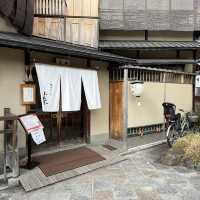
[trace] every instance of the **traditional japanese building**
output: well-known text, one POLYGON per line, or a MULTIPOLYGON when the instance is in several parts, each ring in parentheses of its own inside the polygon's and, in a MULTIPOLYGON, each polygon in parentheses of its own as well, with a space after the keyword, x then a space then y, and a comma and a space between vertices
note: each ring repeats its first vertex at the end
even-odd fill
MULTIPOLYGON (((39 147, 35 145, 34 151, 40 150, 51 147, 82 143, 103 144, 110 139, 127 142, 127 135, 131 138, 128 146, 135 146, 137 142, 137 136, 146 135, 148 139, 138 144, 166 139, 163 133, 164 125, 162 103, 166 101, 174 103, 180 108, 190 111, 194 108, 194 73, 196 69, 200 52, 199 35, 199 1, 177 0, 128 0, 88 0, 34 0, 33 5, 28 3, 21 9, 19 2, 13 0, 6 6, 0 3, 0 11, 2 15, 0 19, 0 115, 3 115, 4 108, 10 108, 15 115, 23 115, 29 113, 37 114, 43 124, 47 142, 39 147), (44 102, 44 81, 51 82, 57 75, 57 87, 51 86, 60 93, 54 95, 58 98, 52 98, 48 105, 55 105, 46 109, 44 102), (144 85, 144 90, 140 97, 135 97, 131 92, 130 86, 133 81, 142 81, 144 85), (24 101, 21 91, 24 86, 31 86, 34 90, 34 101, 28 103, 24 101), (37 66, 41 69, 47 68, 42 75, 37 66), (64 95, 69 86, 68 95, 64 95), (66 72, 66 78, 62 77, 66 72), (91 79, 91 85, 87 82, 91 79), (78 106, 74 109, 77 102, 78 106)), ((25 134, 23 130, 19 125, 18 130, 19 149, 24 149, 26 145, 25 134)), ((3 149, 3 137, 0 136, 0 148, 3 149)), ((0 129, 4 129, 1 123, 0 129)))
MULTIPOLYGON (((133 136, 150 132, 160 129, 160 125, 163 124, 163 109, 161 105, 164 101, 175 103, 177 107, 177 111, 182 108, 187 111, 194 109, 193 86, 193 73, 198 67, 196 63, 199 57, 199 17, 198 13, 200 8, 198 1, 166 0, 162 1, 156 0, 107 0, 102 0, 100 4, 100 21, 99 48, 104 51, 136 59, 138 64, 137 68, 129 68, 128 77, 129 83, 135 80, 139 80, 144 82, 144 91, 140 98, 134 98, 129 91, 127 99, 128 112, 127 119, 128 135, 133 136), (174 70, 177 72, 165 72, 166 68, 168 70, 174 70), (142 106, 137 106, 139 100, 142 106), (150 69, 155 68, 160 70, 150 69)), ((120 70, 114 70, 114 66, 112 66, 112 75, 110 80, 112 91, 110 102, 115 102, 121 92, 121 99, 117 101, 122 103, 123 97, 122 93, 123 89, 123 84, 124 74, 120 74, 120 70)), ((118 114, 118 118, 113 117, 113 124, 121 121, 120 114, 123 110, 118 110, 119 105, 115 105, 114 112, 118 114)), ((122 131, 118 131, 123 127, 113 125, 114 132, 114 136, 119 137, 122 131)))

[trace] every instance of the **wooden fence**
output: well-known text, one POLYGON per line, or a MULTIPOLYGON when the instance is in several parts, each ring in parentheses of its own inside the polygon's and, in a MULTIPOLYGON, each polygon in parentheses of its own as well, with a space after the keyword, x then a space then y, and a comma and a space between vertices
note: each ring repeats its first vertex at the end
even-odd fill
POLYGON ((90 18, 98 18, 99 16, 99 0, 34 0, 34 13, 35 15, 44 16, 66 16, 71 18, 75 17, 76 18, 78 17, 83 18, 81 17, 90 18))
POLYGON ((3 136, 3 142, 4 147, 3 158, 3 163, 0 163, 1 164, 3 164, 3 174, 4 174, 3 178, 3 182, 6 183, 8 182, 7 168, 9 168, 11 171, 11 177, 13 177, 14 178, 19 176, 19 153, 18 148, 17 123, 18 117, 12 114, 11 113, 9 108, 5 108, 4 111, 4 116, 0 116, 0 122, 4 122, 4 126, 3 130, 0 130, 0 136, 3 136))
POLYGON ((66 6, 67 6, 66 0, 34 0, 34 13, 35 15, 39 15, 56 16, 64 16, 66 6))
MULTIPOLYGON (((140 80, 140 81, 149 82, 171 83, 184 84, 193 84, 193 79, 194 75, 193 74, 176 71, 168 70, 164 70, 155 68, 145 67, 141 67, 133 66, 128 72, 128 77, 129 81, 140 80)), ((110 71, 110 80, 117 81, 123 81, 124 73, 123 69, 114 69, 110 71)))

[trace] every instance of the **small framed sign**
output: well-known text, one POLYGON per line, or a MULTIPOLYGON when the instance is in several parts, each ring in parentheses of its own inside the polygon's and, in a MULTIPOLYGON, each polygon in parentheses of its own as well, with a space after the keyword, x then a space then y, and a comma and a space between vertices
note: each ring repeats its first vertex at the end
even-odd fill
POLYGON ((21 91, 22 101, 22 105, 31 105, 36 103, 36 88, 34 84, 21 84, 21 91))

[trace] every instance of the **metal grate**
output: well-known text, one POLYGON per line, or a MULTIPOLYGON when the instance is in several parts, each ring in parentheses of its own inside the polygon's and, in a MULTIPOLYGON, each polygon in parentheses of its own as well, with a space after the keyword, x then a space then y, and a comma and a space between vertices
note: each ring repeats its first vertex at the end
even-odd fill
POLYGON ((162 124, 154 124, 145 126, 137 127, 128 128, 128 136, 142 136, 148 134, 157 133, 161 133, 163 130, 164 132, 165 126, 162 122, 162 124))

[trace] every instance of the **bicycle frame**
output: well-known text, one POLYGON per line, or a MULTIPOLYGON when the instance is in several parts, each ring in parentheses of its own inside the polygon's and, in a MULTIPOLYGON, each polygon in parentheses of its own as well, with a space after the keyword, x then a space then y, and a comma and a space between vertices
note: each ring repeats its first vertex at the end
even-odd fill
POLYGON ((185 130, 189 130, 190 126, 189 122, 186 116, 186 113, 184 113, 184 117, 182 118, 181 125, 181 134, 182 136, 185 130))
POLYGON ((180 123, 177 121, 173 121, 169 123, 171 123, 168 128, 166 134, 167 137, 169 137, 169 133, 171 128, 174 126, 175 126, 175 128, 178 134, 181 136, 183 135, 184 131, 189 129, 190 127, 189 121, 188 120, 186 116, 186 115, 185 111, 184 114, 181 118, 181 122, 180 123))

